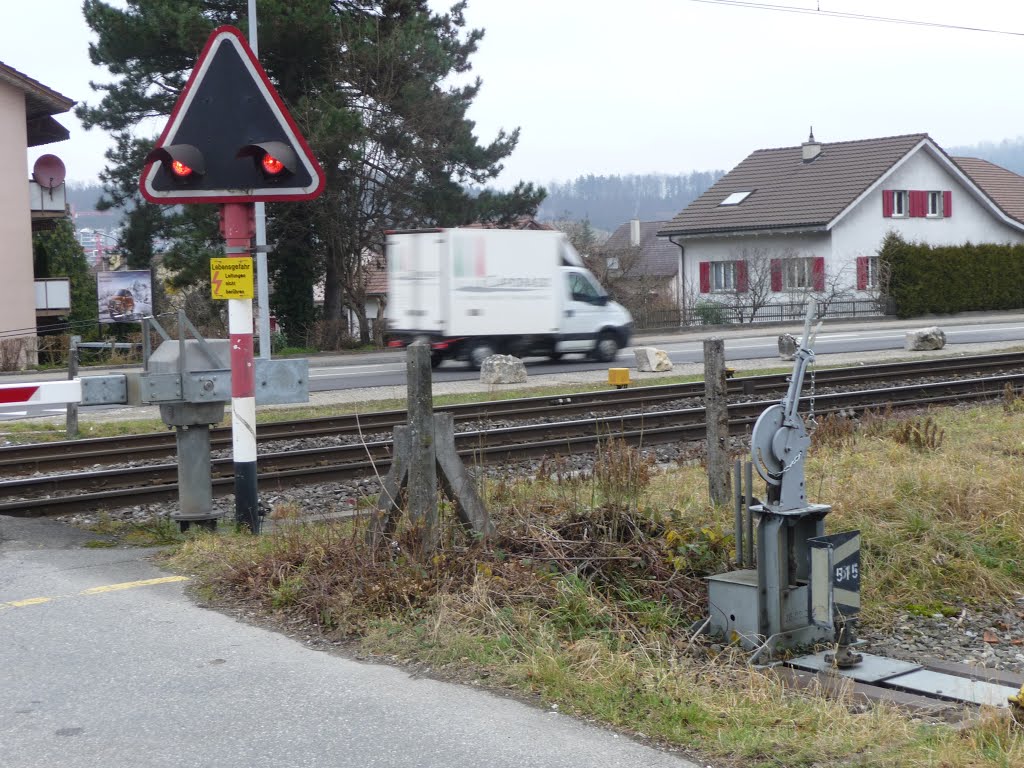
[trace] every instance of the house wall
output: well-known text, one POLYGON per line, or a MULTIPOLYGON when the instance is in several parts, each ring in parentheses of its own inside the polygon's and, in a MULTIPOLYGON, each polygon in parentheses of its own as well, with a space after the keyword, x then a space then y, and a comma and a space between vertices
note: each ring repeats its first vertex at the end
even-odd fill
MULTIPOLYGON (((717 296, 732 295, 711 293, 701 294, 699 290, 699 263, 705 261, 722 261, 743 259, 762 258, 803 257, 825 257, 827 269, 831 252, 831 241, 827 232, 785 235, 720 236, 715 238, 678 240, 684 247, 684 297, 713 299, 717 296)), ((792 297, 787 292, 779 292, 778 301, 789 301, 792 297)))
POLYGON ((5 338, 19 332, 34 340, 36 326, 30 203, 27 160, 27 130, 24 92, 0 81, 0 166, 9 170, 0 176, 0 243, 4 244, 0 256, 4 277, 0 284, 0 333, 5 338))
MULTIPOLYGON (((825 258, 826 286, 847 287, 852 295, 867 298, 869 291, 856 292, 856 258, 876 255, 886 234, 892 230, 908 241, 918 241, 936 245, 958 245, 966 242, 1013 243, 1024 242, 1024 232, 1005 223, 995 215, 987 202, 978 197, 926 149, 920 149, 908 158, 851 210, 847 212, 829 232, 801 235, 724 236, 681 240, 685 248, 684 292, 686 296, 713 300, 722 294, 699 294, 699 263, 743 258, 743 252, 753 253, 762 252, 773 258, 789 255, 798 257, 819 256, 825 258), (938 218, 883 217, 882 194, 884 190, 952 191, 952 216, 938 218)), ((789 301, 792 297, 785 291, 773 294, 772 300, 789 301)))
MULTIPOLYGON (((364 308, 364 316, 368 318, 372 321, 376 320, 377 316, 379 299, 375 296, 369 296, 366 300, 364 308)), ((357 315, 349 309, 344 310, 350 333, 355 336, 358 336, 359 330, 359 320, 357 315)))
POLYGON ((832 231, 831 262, 827 262, 826 269, 830 274, 843 271, 852 287, 856 286, 856 257, 876 255, 884 237, 890 231, 894 231, 906 240, 924 242, 934 245, 958 245, 966 242, 1009 243, 1024 242, 1024 233, 1005 224, 994 216, 990 207, 981 201, 927 151, 919 149, 835 225, 832 231), (952 216, 940 218, 888 218, 883 216, 882 199, 883 190, 924 190, 931 191, 950 190, 952 194, 952 216))

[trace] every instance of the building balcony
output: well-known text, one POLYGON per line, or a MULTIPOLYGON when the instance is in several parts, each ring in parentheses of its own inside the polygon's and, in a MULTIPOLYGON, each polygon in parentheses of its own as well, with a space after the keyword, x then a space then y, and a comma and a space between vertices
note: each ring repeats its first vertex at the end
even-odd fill
POLYGON ((29 185, 32 228, 33 232, 53 228, 55 221, 69 217, 66 195, 66 187, 63 183, 53 188, 47 188, 34 181, 29 180, 29 185))

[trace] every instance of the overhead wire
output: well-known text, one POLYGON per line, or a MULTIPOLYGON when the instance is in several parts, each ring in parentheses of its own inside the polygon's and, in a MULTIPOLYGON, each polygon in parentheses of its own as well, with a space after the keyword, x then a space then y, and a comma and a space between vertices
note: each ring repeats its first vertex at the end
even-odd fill
POLYGON ((754 0, 687 0, 692 2, 733 7, 811 15, 914 26, 1024 37, 1024 31, 1018 31, 909 19, 858 13, 850 11, 823 10, 819 8, 811 8, 772 3, 758 2, 754 0))

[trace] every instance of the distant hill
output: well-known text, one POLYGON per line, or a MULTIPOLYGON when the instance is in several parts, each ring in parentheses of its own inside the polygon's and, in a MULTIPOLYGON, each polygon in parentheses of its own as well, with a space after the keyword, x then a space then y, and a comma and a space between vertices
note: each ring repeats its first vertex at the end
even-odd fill
POLYGON ((123 211, 117 210, 97 211, 96 206, 102 194, 102 187, 98 184, 69 183, 67 190, 67 198, 72 210, 75 229, 94 228, 108 230, 117 228, 123 215, 123 211))
POLYGON ((1000 142, 983 142, 973 145, 950 147, 943 147, 951 156, 963 156, 983 159, 1001 166, 1018 174, 1024 175, 1024 136, 1020 136, 1015 139, 1005 139, 1000 142))
POLYGON ((544 221, 573 220, 589 220, 592 227, 599 230, 614 231, 618 226, 632 218, 638 218, 644 221, 670 220, 691 202, 702 194, 724 173, 720 170, 673 175, 661 174, 597 176, 593 175, 581 176, 572 181, 544 183, 548 196, 538 210, 537 219, 544 221))

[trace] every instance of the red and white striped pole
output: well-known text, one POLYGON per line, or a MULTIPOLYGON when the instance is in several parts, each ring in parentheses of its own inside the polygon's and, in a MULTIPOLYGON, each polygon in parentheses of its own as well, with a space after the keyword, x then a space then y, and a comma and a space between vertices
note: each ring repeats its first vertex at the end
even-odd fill
MULTIPOLYGON (((255 384, 252 299, 250 290, 250 298, 228 300, 232 400, 231 406, 236 525, 247 525, 252 533, 260 533, 260 519, 258 507, 255 384)), ((254 203, 226 203, 221 206, 221 230, 226 242, 226 255, 232 258, 251 257, 251 242, 255 232, 254 203)))

